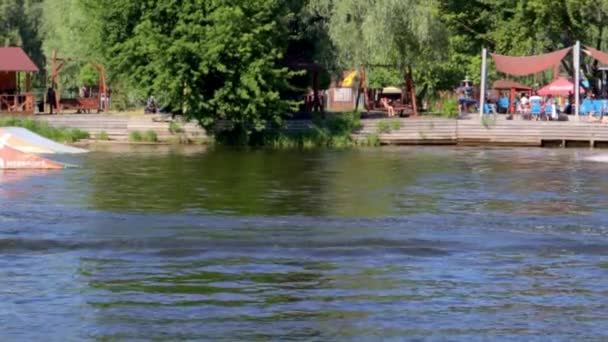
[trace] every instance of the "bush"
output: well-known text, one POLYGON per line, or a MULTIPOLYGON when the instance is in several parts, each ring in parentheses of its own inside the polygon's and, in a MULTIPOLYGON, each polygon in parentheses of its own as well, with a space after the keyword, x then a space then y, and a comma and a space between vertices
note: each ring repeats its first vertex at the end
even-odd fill
POLYGON ((369 147, 381 146, 380 140, 378 134, 374 133, 370 133, 358 138, 355 142, 355 146, 369 147))
POLYGON ((172 136, 168 140, 168 142, 172 144, 188 144, 196 141, 192 141, 184 134, 180 134, 172 136))
POLYGON ((149 131, 144 132, 142 136, 142 141, 149 142, 157 142, 158 140, 157 134, 156 132, 152 130, 147 130, 149 131))
POLYGON ((106 141, 110 140, 109 136, 106 131, 101 131, 96 135, 96 139, 99 140, 106 141))
POLYGON ((435 112, 441 116, 447 118, 454 118, 458 117, 459 113, 459 108, 458 97, 451 95, 453 96, 447 96, 439 100, 436 104, 435 112))
POLYGON ((393 131, 397 131, 401 129, 401 121, 399 120, 394 120, 390 122, 390 129, 393 131))
MULTIPOLYGON (((338 114, 334 114, 329 117, 325 122, 324 126, 328 128, 331 133, 336 134, 351 133, 355 130, 361 129, 362 125, 360 119, 360 113, 355 111, 338 114)), ((319 125, 323 127, 323 124, 319 125)))
POLYGON ((175 134, 184 133, 185 131, 181 125, 179 123, 172 121, 169 125, 169 131, 171 134, 175 134))
POLYGON ((391 132, 391 128, 388 122, 383 120, 384 121, 380 121, 377 126, 377 130, 378 134, 386 134, 391 132))
POLYGON ((134 130, 129 133, 129 140, 134 142, 138 142, 142 141, 142 135, 140 131, 134 130))
POLYGON ((235 125, 229 130, 221 130, 215 134, 215 141, 220 144, 231 145, 263 146, 278 149, 310 149, 323 147, 340 148, 355 146, 356 142, 351 138, 351 134, 356 130, 361 128, 360 115, 358 112, 347 112, 349 113, 329 114, 325 121, 320 118, 314 119, 312 127, 306 131, 290 132, 283 131, 279 128, 260 131, 247 132, 242 126, 235 125))

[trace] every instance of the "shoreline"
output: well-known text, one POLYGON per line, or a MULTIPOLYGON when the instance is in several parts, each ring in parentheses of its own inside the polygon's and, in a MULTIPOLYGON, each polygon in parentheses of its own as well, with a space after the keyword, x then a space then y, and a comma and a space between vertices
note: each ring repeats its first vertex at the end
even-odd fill
MULTIPOLYGON (((481 121, 477 115, 473 115, 468 119, 449 119, 437 117, 397 118, 381 118, 361 119, 361 128, 351 132, 352 140, 359 141, 376 136, 380 145, 438 145, 529 147, 577 147, 600 148, 608 147, 608 125, 582 121, 541 121, 507 120, 501 115, 481 121)), ((179 126, 179 133, 174 132, 175 128, 170 122, 161 122, 153 121, 151 116, 131 116, 116 114, 72 114, 49 116, 32 116, 33 119, 44 121, 55 127, 77 128, 87 132, 93 138, 104 132, 110 140, 89 139, 86 143, 121 144, 131 144, 206 145, 210 138, 203 129, 192 122, 172 124, 179 126), (158 138, 158 142, 141 142, 129 141, 129 134, 135 131, 141 132, 154 131, 158 138)), ((305 132, 313 127, 312 120, 302 119, 286 120, 286 124, 281 133, 296 134, 305 132)))

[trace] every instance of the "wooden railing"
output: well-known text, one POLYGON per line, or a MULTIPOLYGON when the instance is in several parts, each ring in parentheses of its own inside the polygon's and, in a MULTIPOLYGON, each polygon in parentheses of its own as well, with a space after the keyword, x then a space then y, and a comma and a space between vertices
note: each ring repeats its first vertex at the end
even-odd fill
POLYGON ((26 93, 24 94, 11 95, 5 94, 0 94, 0 112, 5 112, 17 114, 34 114, 34 97, 32 93, 26 93))

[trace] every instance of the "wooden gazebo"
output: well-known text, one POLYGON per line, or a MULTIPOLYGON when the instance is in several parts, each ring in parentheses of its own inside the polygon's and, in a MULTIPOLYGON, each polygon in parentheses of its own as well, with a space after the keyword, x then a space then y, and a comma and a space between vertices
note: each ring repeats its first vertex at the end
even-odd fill
POLYGON ((34 114, 34 97, 31 91, 31 74, 40 71, 26 53, 20 47, 0 47, 0 112, 7 112, 17 114, 34 114))
POLYGON ((532 88, 511 80, 502 79, 494 82, 493 87, 494 90, 499 92, 502 91, 509 91, 509 104, 508 113, 515 113, 515 100, 517 92, 521 91, 527 93, 530 97, 532 94, 532 88))

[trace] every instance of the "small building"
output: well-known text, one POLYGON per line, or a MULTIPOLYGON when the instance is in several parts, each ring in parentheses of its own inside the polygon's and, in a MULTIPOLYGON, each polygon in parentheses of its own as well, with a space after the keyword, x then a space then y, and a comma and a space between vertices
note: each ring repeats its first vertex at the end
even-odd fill
POLYGON ((34 97, 31 91, 31 74, 39 71, 38 67, 34 64, 27 54, 20 47, 0 47, 0 112, 6 112, 16 114, 34 114, 34 97))
MULTIPOLYGON (((341 79, 332 81, 329 88, 326 92, 326 109, 333 111, 353 111, 357 106, 357 100, 359 93, 360 79, 359 70, 352 70, 343 73, 341 79)), ((365 108, 365 97, 363 93, 359 99, 359 108, 365 108)))

